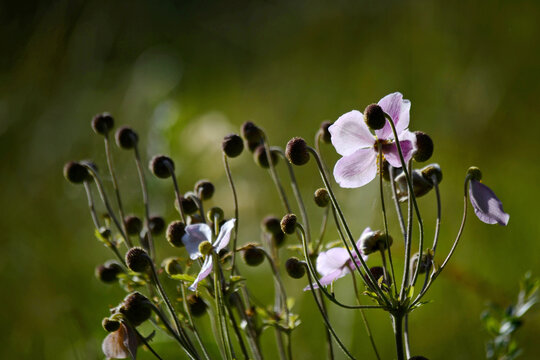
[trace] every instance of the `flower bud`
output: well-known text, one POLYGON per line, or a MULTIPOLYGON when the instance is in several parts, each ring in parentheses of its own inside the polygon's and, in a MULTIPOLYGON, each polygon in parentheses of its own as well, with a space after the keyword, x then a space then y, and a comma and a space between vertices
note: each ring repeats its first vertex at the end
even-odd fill
POLYGON ((114 283, 117 279, 117 275, 123 272, 122 267, 118 263, 111 261, 99 266, 95 270, 95 276, 101 281, 105 283, 114 283))
POLYGON ((123 301, 120 311, 129 321, 133 326, 137 326, 141 324, 145 321, 149 319, 151 315, 151 307, 150 302, 145 296, 138 292, 133 292, 127 296, 123 301))
POLYGON ((415 131, 416 139, 416 143, 417 149, 413 157, 415 161, 420 162, 424 162, 431 158, 434 150, 434 145, 432 140, 430 136, 425 133, 420 131, 415 131))
POLYGON ((125 258, 128 268, 135 272, 145 272, 150 265, 150 258, 147 252, 143 248, 139 247, 132 247, 126 254, 125 258))
POLYGON ((255 245, 250 244, 245 247, 245 248, 243 252, 243 258, 246 264, 250 266, 257 266, 261 264, 264 260, 265 256, 263 250, 255 245))
POLYGON ((166 156, 162 155, 156 155, 150 160, 149 168, 154 175, 159 178, 167 178, 173 175, 175 167, 172 159, 166 156))
POLYGON ((322 141, 327 144, 331 143, 331 135, 329 131, 329 128, 333 123, 329 121, 323 121, 320 126, 320 130, 319 130, 322 135, 321 136, 322 141))
POLYGON ((286 261, 285 266, 287 272, 289 276, 295 279, 298 279, 302 278, 305 274, 305 267, 301 261, 300 262, 298 258, 295 257, 291 257, 293 258, 290 258, 286 261))
POLYGON ((222 143, 222 150, 228 157, 233 158, 238 156, 243 152, 244 146, 242 139, 239 135, 235 134, 230 134, 225 136, 222 143))
POLYGON ((260 128, 256 126, 253 122, 247 121, 242 124, 241 129, 242 137, 249 143, 258 143, 262 141, 262 132, 260 128))
POLYGON ((318 207, 327 207, 330 201, 330 197, 327 190, 324 188, 320 188, 315 191, 314 196, 314 200, 318 207))
POLYGON ((209 181, 207 180, 199 180, 195 185, 194 190, 197 195, 202 199, 200 200, 207 200, 211 199, 214 193, 215 189, 214 185, 209 181))
POLYGON ((304 165, 309 161, 310 157, 307 144, 306 144, 305 140, 299 137, 293 137, 287 144, 285 153, 287 158, 292 164, 297 165, 304 165))
POLYGON ((124 221, 128 235, 136 235, 140 233, 142 229, 143 225, 142 220, 138 217, 133 215, 129 215, 124 218, 124 221))
POLYGON ((138 136, 136 132, 132 128, 125 126, 119 128, 116 132, 115 137, 117 145, 121 148, 127 150, 134 148, 138 142, 138 136))
POLYGON ((383 282, 388 286, 392 285, 391 284, 391 279, 389 278, 387 282, 384 278, 384 270, 382 267, 378 266, 375 266, 370 268, 370 271, 375 280, 378 282, 381 277, 383 277, 383 282))
POLYGON ((432 182, 432 177, 435 176, 437 180, 437 184, 440 184, 443 178, 441 169, 439 165, 437 164, 430 164, 420 170, 425 180, 426 179, 430 184, 434 184, 432 182))
POLYGON ((280 230, 280 231, 271 235, 271 239, 273 243, 274 243, 276 247, 280 247, 284 244, 285 240, 285 234, 280 230))
POLYGON ((273 234, 282 233, 281 228, 280 221, 281 220, 274 216, 268 216, 263 219, 263 220, 261 224, 263 231, 273 234))
POLYGON ((173 275, 182 274, 182 268, 177 258, 171 257, 173 258, 168 258, 163 261, 162 266, 165 271, 168 275, 173 275))
MULTIPOLYGON (((377 251, 383 250, 387 249, 386 242, 386 236, 384 232, 380 231, 370 231, 363 234, 360 239, 360 245, 361 251, 364 255, 368 255, 377 251)), ((390 247, 393 243, 392 236, 388 235, 388 244, 390 247)))
POLYGON ((119 321, 107 318, 104 318, 102 321, 102 325, 104 329, 108 332, 113 332, 118 330, 120 326, 120 322, 119 321))
POLYGON ((183 222, 179 221, 174 221, 169 224, 169 225, 167 229, 166 236, 167 240, 172 246, 177 247, 182 247, 183 245, 182 238, 185 234, 185 225, 183 222))
POLYGON ((292 234, 296 231, 297 218, 295 214, 286 214, 282 219, 280 223, 281 226, 281 230, 286 234, 292 234))
POLYGON ((211 254, 213 250, 213 246, 210 242, 205 240, 200 243, 198 248, 200 253, 206 256, 210 255, 211 254))
POLYGON ((378 130, 383 128, 386 123, 386 118, 383 109, 379 105, 375 104, 371 104, 366 107, 364 111, 364 120, 368 127, 374 130, 378 130))
POLYGON ((64 177, 70 182, 76 184, 83 183, 84 181, 88 181, 92 179, 92 177, 89 173, 85 166, 78 162, 71 161, 65 164, 63 170, 64 177))
POLYGON ((198 296, 195 294, 191 294, 187 296, 186 300, 188 304, 191 314, 196 317, 199 317, 205 314, 207 307, 207 306, 202 297, 198 296))
POLYGON ((93 129, 96 134, 103 135, 107 135, 110 130, 114 127, 114 120, 112 116, 108 113, 104 112, 106 113, 99 114, 95 116, 94 117, 91 122, 92 129, 93 129))
MULTIPOLYGON (((254 152, 254 159, 257 164, 261 167, 263 168, 267 168, 269 167, 269 163, 267 157, 266 150, 264 145, 258 145, 254 152)), ((270 151, 272 162, 274 166, 276 165, 279 159, 276 153, 272 151, 270 151)))
MULTIPOLYGON (((431 250, 428 250, 422 253, 422 259, 420 263, 420 267, 418 271, 419 274, 424 274, 430 268, 433 258, 433 254, 431 250)), ((411 259, 411 271, 414 273, 418 264, 419 253, 415 253, 411 259)))
MULTIPOLYGON (((186 214, 191 214, 195 213, 198 209, 197 203, 189 196, 182 196, 180 199, 180 203, 182 207, 183 212, 186 214)), ((179 200, 175 199, 175 208, 178 209, 178 201, 179 200)))
POLYGON ((149 228, 153 236, 154 235, 159 235, 164 231, 166 223, 165 222, 164 218, 160 216, 153 216, 149 218, 149 228))
MULTIPOLYGON (((420 197, 428 193, 433 187, 430 179, 426 179, 423 174, 421 170, 415 169, 409 174, 413 176, 412 177, 413 190, 416 198, 420 197)), ((407 201, 408 197, 408 186, 405 174, 406 173, 402 172, 397 176, 395 177, 396 189, 397 194, 399 202, 407 201)))
POLYGON ((477 167, 473 166, 468 169, 467 174, 472 180, 480 181, 482 178, 482 174, 481 170, 477 167))
POLYGON ((213 223, 215 222, 219 222, 224 219, 224 213, 222 209, 218 207, 213 207, 207 211, 207 220, 213 223))

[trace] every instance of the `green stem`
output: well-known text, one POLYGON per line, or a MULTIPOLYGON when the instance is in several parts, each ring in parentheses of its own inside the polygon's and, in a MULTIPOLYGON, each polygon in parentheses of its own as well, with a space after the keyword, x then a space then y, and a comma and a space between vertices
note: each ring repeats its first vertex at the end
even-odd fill
POLYGON ((403 334, 402 326, 403 316, 400 314, 396 314, 392 315, 394 329, 395 341, 396 345, 397 359, 400 360, 405 360, 404 354, 403 343, 403 334))
POLYGON ((150 256, 155 261, 155 251, 153 237, 152 233, 150 230, 150 219, 149 200, 147 188, 146 181, 138 148, 138 145, 135 145, 134 150, 135 161, 137 169, 140 184, 143 197, 143 201, 145 210, 145 221, 146 233, 148 237, 148 245, 150 256))
POLYGON ((222 295, 222 290, 220 282, 219 264, 219 260, 217 254, 213 251, 212 254, 206 256, 212 256, 213 258, 214 285, 214 289, 216 298, 216 306, 218 322, 218 326, 220 335, 227 359, 231 360, 234 358, 227 326, 225 316, 223 312, 224 301, 222 295))
POLYGON ((232 250, 232 256, 231 263, 232 269, 231 271, 232 275, 236 274, 236 254, 238 233, 239 221, 239 214, 238 199, 236 190, 228 161, 227 155, 223 152, 223 161, 227 177, 233 196, 234 207, 235 219, 236 219, 235 224, 235 228, 233 233, 232 250))

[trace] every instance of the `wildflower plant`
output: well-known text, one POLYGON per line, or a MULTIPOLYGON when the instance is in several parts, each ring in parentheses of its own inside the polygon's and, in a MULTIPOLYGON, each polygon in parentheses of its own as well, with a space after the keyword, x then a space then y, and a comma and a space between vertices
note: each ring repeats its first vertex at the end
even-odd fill
POLYGON ((205 204, 214 194, 214 185, 206 179, 196 183, 192 191, 187 191, 181 177, 177 178, 175 163, 169 156, 156 155, 149 162, 149 170, 157 178, 170 182, 178 216, 167 225, 163 217, 150 214, 150 199, 147 189, 147 174, 139 148, 139 137, 133 129, 123 126, 116 131, 115 138, 119 148, 131 152, 136 166, 144 208, 142 216, 126 215, 113 161, 111 140, 115 119, 108 113, 97 115, 92 121, 93 130, 103 138, 107 163, 107 174, 103 174, 94 163, 87 161, 68 162, 63 171, 68 181, 84 186, 97 239, 110 249, 114 258, 97 267, 95 275, 105 283, 117 283, 129 293, 102 322, 108 334, 103 342, 103 352, 109 358, 136 358, 138 346, 144 345, 157 359, 162 358, 151 346, 152 334, 141 334, 138 329, 141 324, 151 321, 156 330, 167 333, 189 359, 211 359, 216 344, 222 359, 263 359, 265 353, 260 340, 264 331, 273 330, 280 360, 293 360, 295 352, 290 338, 300 323, 299 315, 294 313, 281 275, 285 273, 295 279, 303 279, 306 293, 312 296, 324 324, 329 359, 338 347, 348 359, 356 359, 340 337, 327 310, 328 306, 337 306, 362 315, 375 358, 381 358, 364 311, 384 311, 391 316, 397 359, 415 358, 409 342, 408 318, 413 310, 424 304, 426 294, 450 261, 462 236, 470 202, 478 218, 485 223, 507 225, 509 218, 493 191, 483 184, 480 170, 472 166, 465 175, 463 217, 449 253, 441 256, 438 251, 442 207, 439 186, 442 180, 442 170, 438 164, 416 167, 432 157, 434 144, 426 133, 409 131, 411 103, 399 93, 393 93, 366 108, 364 113, 354 110, 341 116, 334 123, 323 122, 315 137, 314 147, 298 136, 291 139, 284 148, 272 145, 263 129, 251 122, 242 124, 241 133, 225 135, 222 145, 223 163, 231 194, 231 203, 205 210, 205 204), (246 150, 253 153, 255 162, 268 171, 283 207, 283 217, 267 216, 262 222, 262 243, 249 243, 238 235, 239 226, 245 226, 239 212, 239 199, 243 194, 237 192, 229 162, 246 150), (376 224, 363 224, 366 230, 359 236, 355 236, 339 203, 320 146, 331 143, 341 157, 334 166, 334 179, 342 188, 359 188, 378 178, 382 228, 375 228, 376 224), (314 210, 323 213, 320 235, 314 238, 305 200, 301 194, 302 179, 295 176, 295 166, 307 165, 313 157, 322 185, 314 194, 314 210), (274 280, 274 300, 263 304, 244 280, 252 275, 237 266, 239 254, 248 266, 267 266, 274 280), (433 240, 426 240, 423 219, 416 199, 433 191, 437 206, 437 216, 433 240), (356 304, 350 304, 333 294, 333 284, 350 275, 356 295, 356 304), (388 217, 389 207, 383 189, 389 186, 400 229, 400 234, 389 234, 388 217), (209 313, 215 338, 202 337, 198 329, 204 313, 209 313), (171 247, 164 260, 157 259, 155 243, 163 241, 163 232, 171 247), (96 190, 106 214, 99 216, 94 195, 96 190), (103 184, 105 178, 111 178, 113 195, 107 193, 103 184), (403 243, 404 253, 392 253, 392 244, 403 243), (325 229, 332 219, 337 231, 333 236, 325 229), (284 180, 275 169, 279 166, 286 168, 288 177, 284 180), (290 199, 285 192, 285 182, 291 186, 294 199, 290 199), (401 270, 393 263, 396 255, 402 257, 401 270), (176 283, 174 290, 163 286, 164 281, 176 283), (287 237, 288 248, 282 247, 287 237))

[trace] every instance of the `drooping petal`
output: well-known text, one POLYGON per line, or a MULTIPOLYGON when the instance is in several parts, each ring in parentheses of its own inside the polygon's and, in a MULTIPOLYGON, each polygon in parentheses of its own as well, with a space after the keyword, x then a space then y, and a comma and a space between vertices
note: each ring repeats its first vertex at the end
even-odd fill
POLYGON ((210 273, 212 271, 213 265, 213 259, 211 255, 210 255, 205 258, 205 260, 197 277, 193 283, 188 289, 192 291, 196 291, 199 282, 206 278, 210 273))
MULTIPOLYGON (((400 145, 405 162, 408 162, 414 154, 416 150, 416 136, 414 133, 407 131, 403 131, 399 136, 400 145)), ((396 168, 400 168, 402 167, 396 142, 391 142, 393 143, 383 145, 382 150, 389 164, 396 168)))
POLYGON ((321 252, 317 258, 316 264, 316 268, 319 273, 324 276, 337 270, 341 270, 345 265, 349 259, 349 255, 346 249, 340 247, 336 247, 328 250, 324 252, 321 252))
POLYGON ((136 359, 137 349, 139 344, 139 340, 138 336, 134 330, 134 329, 127 325, 122 324, 122 326, 125 326, 126 330, 126 334, 124 338, 124 345, 127 349, 132 359, 134 360, 136 359))
POLYGON ((338 153, 343 156, 351 154, 359 149, 373 146, 375 139, 364 121, 363 114, 357 110, 353 110, 343 115, 332 125, 328 129, 331 135, 331 140, 333 145, 338 153))
POLYGON ((183 243, 192 260, 197 259, 203 255, 199 252, 199 246, 203 241, 207 241, 211 242, 212 238, 212 232, 210 227, 206 224, 202 223, 197 223, 199 224, 188 225, 185 229, 186 232, 182 238, 183 243))
POLYGON ((353 188, 360 187, 368 183, 375 178, 377 171, 377 165, 376 161, 377 157, 377 153, 371 148, 366 149, 360 149, 349 155, 345 156, 338 160, 334 168, 334 176, 337 183, 344 188, 353 188))
POLYGON ((234 228, 235 223, 236 219, 231 219, 224 223, 221 227, 220 231, 216 240, 214 244, 213 244, 216 252, 219 253, 219 251, 226 247, 229 243, 232 231, 234 228))
POLYGON ((103 341, 102 346, 102 350, 104 354, 108 358, 121 359, 125 359, 130 357, 130 350, 126 345, 125 340, 128 336, 127 334, 128 330, 126 326, 122 323, 119 328, 119 329, 113 332, 109 333, 103 341))
MULTIPOLYGON (((346 267, 342 269, 338 269, 333 271, 332 272, 325 275, 319 279, 319 283, 323 286, 325 286, 330 284, 334 281, 346 275, 349 271, 346 267)), ((317 282, 314 282, 312 285, 314 289, 318 289, 319 287, 317 282)), ((311 289, 309 285, 302 290, 306 291, 311 289)))
POLYGON ((505 213, 502 206, 502 203, 490 188, 476 180, 471 180, 469 190, 470 200, 476 215, 483 222, 489 224, 494 224, 507 225, 509 220, 509 214, 505 213))
MULTIPOLYGON (((403 94, 396 92, 386 96, 379 101, 378 104, 392 119, 395 125, 397 134, 399 134, 404 130, 408 128, 410 116, 409 115, 411 104, 409 100, 403 99, 403 94)), ((375 131, 376 134, 379 139, 389 139, 394 138, 391 126, 388 121, 383 128, 375 131)))

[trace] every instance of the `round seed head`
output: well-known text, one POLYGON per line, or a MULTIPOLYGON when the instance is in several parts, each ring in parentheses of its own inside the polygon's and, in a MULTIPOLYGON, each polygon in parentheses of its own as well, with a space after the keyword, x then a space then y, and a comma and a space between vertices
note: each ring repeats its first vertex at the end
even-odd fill
POLYGON ((435 176, 437 180, 437 183, 440 184, 443 178, 442 171, 439 165, 437 164, 431 164, 421 169, 422 176, 431 184, 433 184, 432 179, 433 176, 435 176))
POLYGON ((247 121, 242 124, 241 129, 242 137, 248 142, 254 143, 262 141, 262 132, 259 127, 256 126, 253 122, 247 121))
POLYGON ((280 221, 281 220, 274 216, 268 216, 263 219, 263 220, 261 224, 263 231, 273 234, 275 234, 282 233, 281 228, 280 221))
MULTIPOLYGON (((433 260, 432 252, 428 250, 422 253, 422 259, 420 263, 420 267, 418 271, 419 274, 424 274, 430 268, 432 260, 433 260)), ((416 271, 416 267, 418 266, 419 253, 415 253, 417 254, 414 254, 411 260, 411 266, 412 272, 416 271)))
POLYGON ((292 164, 297 165, 304 165, 309 161, 310 157, 308 150, 307 144, 306 144, 305 140, 299 137, 293 137, 287 144, 285 153, 287 158, 292 164))
POLYGON ((184 246, 182 240, 182 238, 186 232, 185 231, 185 225, 183 222, 179 221, 174 221, 169 224, 169 225, 167 229, 166 236, 167 240, 172 246, 176 247, 180 247, 184 246))
MULTIPOLYGON (((376 281, 378 282, 381 277, 384 277, 384 271, 382 267, 378 266, 375 266, 370 268, 370 271, 376 281)), ((387 281, 383 280, 386 285, 390 286, 391 282, 390 285, 387 281)), ((387 279, 390 281, 391 281, 391 279, 387 279)))
POLYGON ((249 244, 251 245, 247 245, 243 252, 243 258, 246 264, 250 266, 257 266, 261 264, 264 260, 265 257, 264 252, 262 249, 254 245, 249 244))
POLYGON ((473 166, 468 169, 467 174, 473 180, 480 181, 482 178, 482 174, 481 170, 477 167, 473 166))
POLYGON ((292 234, 296 231, 297 218, 295 214, 286 214, 282 219, 280 224, 281 226, 281 230, 286 234, 292 234))
POLYGON ((222 150, 228 157, 233 158, 238 156, 243 152, 244 146, 242 139, 239 135, 235 134, 230 134, 225 136, 222 143, 222 150))
POLYGON ((124 300, 120 308, 120 312, 128 319, 133 326, 137 326, 141 324, 145 321, 149 319, 151 315, 151 307, 150 302, 145 296, 138 292, 135 292, 128 295, 124 300))
MULTIPOLYGON (((254 158, 255 162, 261 167, 264 168, 269 168, 269 164, 266 152, 265 146, 263 145, 258 145, 254 152, 254 158)), ((272 163, 275 167, 279 159, 276 153, 271 151, 270 153, 271 155, 272 163)))
POLYGON ((168 275, 173 275, 182 274, 182 268, 179 262, 179 260, 180 259, 172 257, 174 258, 168 258, 163 261, 163 267, 165 271, 168 275))
POLYGON ((298 279, 302 278, 305 274, 305 269, 304 265, 300 262, 298 258, 294 257, 293 257, 291 258, 290 258, 286 261, 285 266, 287 272, 289 276, 295 279, 298 279))
POLYGON ((164 231, 166 224, 164 218, 160 216, 151 216, 149 220, 149 228, 153 236, 154 235, 160 235, 164 231))
POLYGON ((434 149, 434 145, 432 140, 430 136, 425 133, 420 131, 415 131, 416 138, 416 142, 417 150, 413 156, 414 160, 418 162, 424 162, 430 159, 433 153, 434 149))
POLYGON ((110 130, 114 127, 114 120, 112 116, 108 113, 104 113, 95 115, 91 122, 92 129, 93 129, 96 134, 103 135, 107 135, 110 130))
POLYGON ((116 132, 115 137, 117 145, 121 148, 126 150, 134 148, 138 142, 138 136, 136 132, 132 128, 125 126, 119 128, 116 132))
POLYGON ((222 209, 218 207, 213 207, 207 211, 207 217, 208 221, 212 222, 219 222, 224 219, 224 213, 222 209))
POLYGON ((154 175, 159 178, 167 178, 171 176, 174 171, 175 166, 173 160, 167 156, 161 155, 155 155, 151 160, 149 164, 149 168, 154 175))
POLYGON ((314 196, 314 200, 318 207, 327 207, 330 201, 330 197, 328 191, 324 188, 320 188, 315 191, 314 196))
POLYGON ((327 144, 331 143, 331 135, 329 131, 329 128, 333 123, 329 121, 325 121, 321 123, 319 132, 320 131, 322 135, 321 138, 323 142, 327 144))
POLYGON ((205 314, 207 307, 207 306, 202 297, 198 296, 195 294, 191 294, 187 296, 187 301, 191 314, 196 317, 199 317, 205 314))
POLYGON ((279 232, 272 234, 271 235, 271 239, 275 245, 275 246, 280 247, 285 243, 285 241, 286 235, 280 230, 279 232))
POLYGON ((213 249, 213 245, 208 241, 204 241, 200 243, 198 248, 200 253, 206 256, 210 255, 212 253, 213 249))
POLYGON ((108 332, 113 332, 118 330, 120 326, 120 322, 116 320, 113 320, 108 318, 104 318, 102 321, 102 325, 104 329, 108 332))
POLYGON ((109 262, 98 266, 95 270, 95 276, 101 281, 105 283, 114 283, 117 279, 117 275, 123 272, 122 267, 118 263, 114 262, 109 262))
MULTIPOLYGON (((362 236, 360 240, 361 246, 360 245, 361 250, 364 255, 368 255, 377 251, 383 250, 387 248, 386 243, 386 236, 384 232, 380 231, 372 231, 362 236)), ((390 247, 393 243, 392 236, 388 235, 388 244, 390 247)))
POLYGON ((74 184, 79 184, 92 179, 92 177, 89 173, 87 169, 81 163, 72 161, 65 164, 63 170, 64 177, 70 182, 74 184))
POLYGON ((143 248, 139 247, 132 247, 126 254, 125 258, 128 268, 135 272, 145 272, 150 265, 150 259, 148 254, 143 248))
POLYGON ((124 218, 124 221, 128 235, 136 235, 140 233, 142 229, 143 225, 143 224, 140 218, 134 215, 129 215, 124 218))
POLYGON ((207 180, 199 180, 195 185, 194 189, 196 194, 198 194, 202 200, 206 200, 211 199, 214 193, 215 189, 214 185, 209 181, 207 180))
POLYGON ((367 106, 364 112, 364 120, 368 127, 374 130, 378 130, 383 128, 386 122, 386 120, 384 112, 380 106, 376 104, 372 104, 367 106))
MULTIPOLYGON (((182 196, 180 199, 180 203, 182 207, 183 212, 186 214, 191 214, 195 213, 198 209, 196 202, 190 197, 186 197, 182 196)), ((175 207, 178 208, 177 204, 177 200, 175 200, 175 207)))

